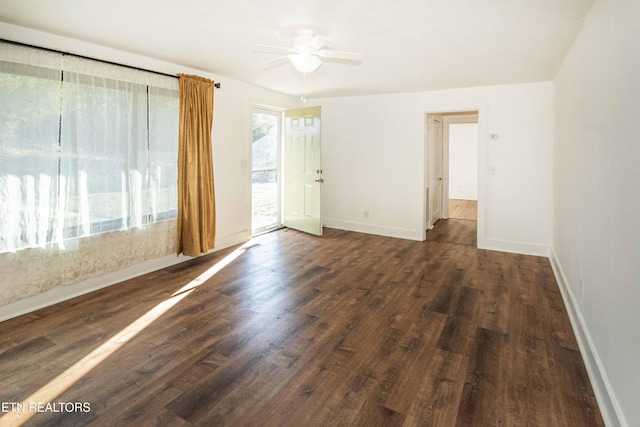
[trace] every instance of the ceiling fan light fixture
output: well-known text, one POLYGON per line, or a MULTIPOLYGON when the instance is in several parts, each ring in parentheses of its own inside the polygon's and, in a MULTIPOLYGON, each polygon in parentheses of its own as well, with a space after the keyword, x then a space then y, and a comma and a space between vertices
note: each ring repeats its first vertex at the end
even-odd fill
POLYGON ((298 31, 298 35, 294 38, 292 47, 277 46, 258 44, 253 46, 262 49, 268 49, 270 53, 281 53, 281 57, 263 64, 263 67, 279 62, 280 59, 288 58, 296 70, 303 74, 311 73, 317 70, 325 59, 330 60, 356 61, 360 62, 362 58, 362 54, 355 52, 337 51, 328 49, 328 39, 315 35, 313 30, 306 28, 298 31))
POLYGON ((318 69, 322 63, 321 59, 314 55, 309 53, 301 53, 303 52, 289 55, 289 58, 293 66, 299 71, 304 74, 310 73, 318 69))

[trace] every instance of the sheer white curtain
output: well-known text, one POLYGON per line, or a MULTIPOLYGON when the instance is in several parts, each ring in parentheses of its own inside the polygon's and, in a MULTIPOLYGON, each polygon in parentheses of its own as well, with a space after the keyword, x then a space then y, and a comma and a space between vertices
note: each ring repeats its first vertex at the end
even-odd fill
MULTIPOLYGON (((179 119, 179 93, 177 89, 162 87, 158 84, 148 87, 149 93, 149 142, 150 164, 149 168, 150 178, 150 217, 152 221, 156 221, 168 218, 175 218, 177 214, 177 182, 178 178, 177 161, 177 144, 179 119)), ((177 80, 171 83, 177 84, 177 80)))
POLYGON ((59 123, 62 56, 1 43, 0 51, 0 251, 14 251, 23 247, 44 246, 49 239, 48 235, 54 226, 58 183, 59 123))
MULTIPOLYGON (((65 211, 64 222, 57 231, 67 234, 59 237, 70 237, 83 236, 141 225, 146 222, 143 218, 148 201, 144 190, 148 185, 148 162, 146 85, 104 77, 104 64, 73 57, 65 59, 63 81, 61 146, 61 181, 60 202, 65 211)), ((110 64, 105 68, 114 68, 110 64)))
POLYGON ((80 58, 2 43, 0 53, 0 227, 0 252, 13 251, 28 247, 63 246, 71 239, 112 231, 136 227, 175 215, 176 205, 178 109, 177 79, 80 58))

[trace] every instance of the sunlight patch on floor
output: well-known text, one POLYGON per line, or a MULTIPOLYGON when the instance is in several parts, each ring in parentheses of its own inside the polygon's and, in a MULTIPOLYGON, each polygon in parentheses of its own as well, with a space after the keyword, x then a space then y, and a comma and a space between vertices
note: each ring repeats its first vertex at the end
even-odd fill
MULTIPOLYGON (((235 250, 177 291, 173 293, 171 297, 157 305, 123 329, 111 338, 42 387, 28 397, 15 407, 30 408, 32 403, 47 403, 52 402, 86 374, 96 367, 165 313, 194 291, 199 286, 204 283, 236 259, 249 248, 255 245, 257 239, 252 239, 235 250)), ((20 425, 35 415, 36 411, 15 411, 5 413, 0 419, 0 425, 20 425)))

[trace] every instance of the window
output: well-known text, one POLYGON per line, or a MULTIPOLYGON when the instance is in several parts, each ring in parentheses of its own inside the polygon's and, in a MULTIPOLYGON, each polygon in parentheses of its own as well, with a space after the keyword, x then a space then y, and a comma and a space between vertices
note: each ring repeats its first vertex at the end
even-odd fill
POLYGON ((2 43, 0 47, 0 182, 0 252, 13 251, 29 247, 46 247, 54 243, 64 248, 65 240, 135 227, 177 216, 177 150, 179 101, 177 79, 80 58, 2 43))

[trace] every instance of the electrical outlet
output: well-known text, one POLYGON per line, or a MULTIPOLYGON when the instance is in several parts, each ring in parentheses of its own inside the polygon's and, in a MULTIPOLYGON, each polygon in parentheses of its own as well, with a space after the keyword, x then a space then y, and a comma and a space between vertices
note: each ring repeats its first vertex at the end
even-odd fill
POLYGON ((369 211, 364 211, 364 218, 367 219, 369 218, 369 211))

